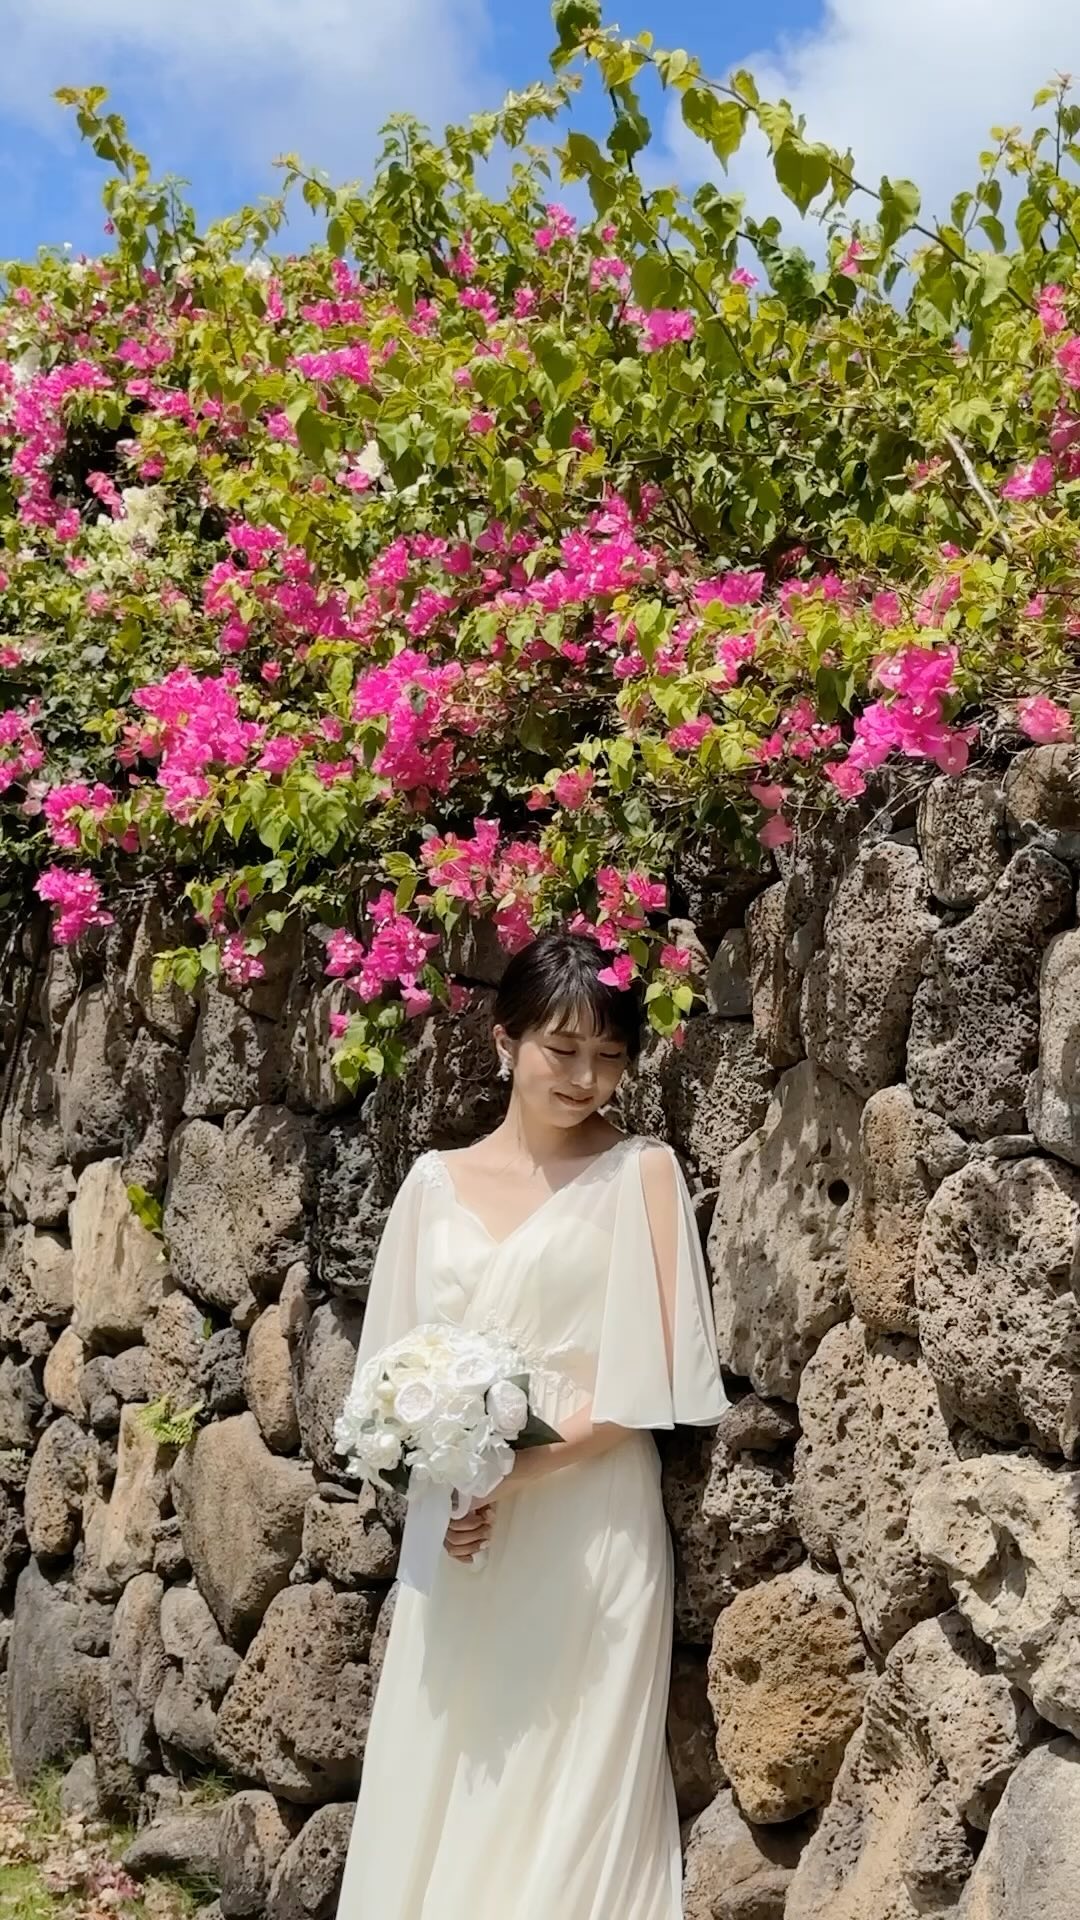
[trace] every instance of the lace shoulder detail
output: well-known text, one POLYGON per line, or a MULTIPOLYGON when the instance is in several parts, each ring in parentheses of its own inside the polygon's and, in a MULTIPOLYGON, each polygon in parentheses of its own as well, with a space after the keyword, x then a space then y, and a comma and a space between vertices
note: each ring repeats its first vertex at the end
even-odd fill
POLYGON ((409 1177, 430 1188, 446 1189, 449 1177, 441 1156, 437 1150, 429 1149, 420 1155, 411 1168, 409 1177))

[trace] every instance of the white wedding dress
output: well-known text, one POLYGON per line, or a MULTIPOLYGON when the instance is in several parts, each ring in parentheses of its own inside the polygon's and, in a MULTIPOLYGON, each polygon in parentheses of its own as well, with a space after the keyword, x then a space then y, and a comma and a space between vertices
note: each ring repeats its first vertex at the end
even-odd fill
POLYGON ((639 1430, 609 1451, 550 1475, 498 1507, 485 1565, 470 1569, 443 1553, 431 1596, 400 1588, 373 1714, 337 1920, 681 1920, 680 1834, 665 1736, 672 1630, 672 1561, 652 1428, 713 1424, 724 1410, 708 1284, 690 1199, 673 1154, 639 1137, 621 1140, 498 1242, 458 1199, 451 1174, 439 1154, 422 1155, 396 1197, 376 1259, 357 1365, 422 1321, 441 1320, 476 1327, 498 1322, 545 1362, 533 1378, 533 1399, 553 1426, 592 1401, 592 1418, 639 1430), (678 1239, 672 1365, 669 1373, 657 1272, 639 1162, 644 1150, 667 1154, 677 1187, 678 1239))

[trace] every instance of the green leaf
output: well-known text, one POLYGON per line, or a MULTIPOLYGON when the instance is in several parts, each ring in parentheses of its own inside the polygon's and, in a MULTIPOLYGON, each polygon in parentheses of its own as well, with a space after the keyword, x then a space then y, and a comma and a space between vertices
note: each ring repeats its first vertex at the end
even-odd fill
POLYGON ((781 141, 773 155, 774 172, 781 188, 802 213, 806 213, 813 202, 829 184, 831 176, 831 156, 826 148, 808 143, 798 136, 788 136, 781 141))
POLYGON ((912 227, 918 217, 921 205, 921 196, 918 188, 910 181, 903 179, 891 180, 883 176, 880 185, 881 202, 879 214, 879 224, 883 246, 890 247, 912 227))
POLYGON ((690 131, 706 142, 724 167, 740 146, 747 122, 747 109, 734 100, 721 100, 707 87, 690 86, 682 95, 680 108, 684 122, 690 131))

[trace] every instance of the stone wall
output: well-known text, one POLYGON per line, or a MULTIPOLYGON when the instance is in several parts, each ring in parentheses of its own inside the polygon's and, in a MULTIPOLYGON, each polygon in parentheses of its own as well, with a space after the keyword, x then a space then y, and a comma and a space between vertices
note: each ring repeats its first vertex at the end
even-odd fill
MULTIPOLYGON (((678 1572, 670 1737, 688 1848, 687 1920, 1056 1920, 1071 1910, 1080 1862, 1080 1313, 1074 1255, 1080 1218, 1080 806, 1061 749, 1024 752, 1003 773, 935 781, 847 836, 807 837, 764 891, 702 859, 679 879, 689 914, 673 928, 708 979, 708 1003, 679 1048, 654 1041, 624 1092, 625 1123, 672 1140, 701 1199, 722 1356, 735 1402, 719 1431, 662 1441, 678 1572)), ((496 958, 476 939, 459 956, 479 990, 467 1015, 427 1025, 406 1080, 352 1101, 332 1080, 327 1021, 340 992, 321 981, 316 938, 271 941, 267 978, 237 993, 210 984, 196 1004, 152 985, 151 956, 185 936, 174 911, 157 899, 125 915, 93 949, 32 966, 33 928, 9 955, 0 1010, 10 1082, 0 1132, 0 1585, 14 1761, 20 1780, 73 1757, 68 1796, 140 1820, 132 1865, 220 1865, 223 1915, 330 1920, 392 1604, 399 1505, 342 1482, 331 1433, 350 1375, 372 1255, 392 1192, 419 1150, 475 1138, 501 1111, 485 1027, 496 958), (164 1201, 160 1232, 130 1204, 132 1185, 164 1201), (208 1769, 236 1786, 212 1809, 195 1784, 208 1769)))

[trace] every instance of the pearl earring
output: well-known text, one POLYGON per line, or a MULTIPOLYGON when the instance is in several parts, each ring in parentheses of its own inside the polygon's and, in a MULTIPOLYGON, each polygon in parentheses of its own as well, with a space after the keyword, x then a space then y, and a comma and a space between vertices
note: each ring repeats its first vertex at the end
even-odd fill
POLYGON ((499 1057, 499 1076, 501 1080, 506 1081, 510 1079, 512 1071, 511 1062, 509 1057, 505 1052, 500 1052, 499 1057))

